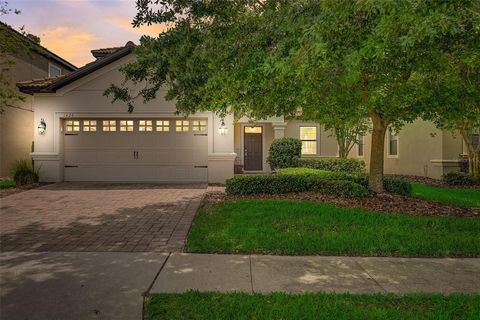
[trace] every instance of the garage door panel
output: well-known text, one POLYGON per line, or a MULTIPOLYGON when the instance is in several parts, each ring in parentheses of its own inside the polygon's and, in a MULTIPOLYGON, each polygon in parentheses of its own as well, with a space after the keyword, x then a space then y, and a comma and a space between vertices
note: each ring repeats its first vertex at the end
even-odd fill
MULTIPOLYGON (((71 181, 153 182, 206 182, 208 178, 207 159, 207 148, 208 140, 206 134, 194 133, 190 128, 189 132, 175 132, 173 125, 175 121, 171 120, 170 132, 151 131, 147 132, 138 132, 138 122, 136 122, 134 132, 103 132, 102 127, 97 127, 97 132, 78 132, 74 134, 65 134, 64 139, 65 181, 71 181)), ((102 123, 100 119, 96 122, 102 123)), ((117 131, 119 129, 117 121, 117 131)))

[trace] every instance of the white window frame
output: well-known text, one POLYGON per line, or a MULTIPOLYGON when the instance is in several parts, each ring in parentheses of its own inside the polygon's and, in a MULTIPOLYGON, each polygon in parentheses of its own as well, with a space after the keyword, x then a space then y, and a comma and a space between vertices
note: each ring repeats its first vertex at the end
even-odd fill
POLYGON ((156 120, 155 121, 155 131, 158 132, 170 132, 170 128, 171 122, 170 120, 158 119, 156 120))
POLYGON ((208 124, 207 120, 202 119, 200 120, 192 120, 192 131, 195 132, 207 132, 207 128, 208 124))
POLYGON ((104 119, 101 124, 102 126, 102 132, 117 132, 119 128, 117 121, 118 120, 108 119, 104 119), (106 120, 108 123, 109 124, 105 124, 106 120), (105 130, 105 128, 108 128, 108 130, 105 130), (116 130, 111 130, 113 128, 116 130), (113 126, 112 123, 112 122, 114 122, 113 126))
POLYGON ((146 119, 140 119, 142 120, 138 120, 138 131, 141 132, 154 132, 155 130, 155 122, 154 120, 146 119), (143 125, 142 123, 143 121, 143 125))
POLYGON ((357 146, 357 157, 362 158, 364 158, 365 152, 365 145, 364 140, 365 136, 363 135, 358 135, 357 138, 358 139, 357 146), (362 148, 362 154, 361 156, 359 152, 360 148, 360 140, 362 143, 361 142, 362 148))
POLYGON ((392 155, 390 152, 390 147, 391 141, 390 137, 393 132, 393 130, 392 128, 388 128, 387 131, 387 158, 398 158, 399 156, 399 132, 395 132, 396 139, 397 143, 396 149, 397 149, 396 155, 392 155))
POLYGON ((62 74, 62 69, 54 64, 50 63, 48 63, 48 73, 49 77, 53 77, 50 72, 50 70, 52 67, 58 70, 59 72, 58 76, 61 76, 62 74))
POLYGON ((92 120, 88 119, 84 119, 81 121, 82 125, 82 132, 96 132, 98 129, 98 121, 95 119, 92 120), (96 124, 92 124, 93 121, 96 124), (94 130, 90 130, 93 128, 94 128, 94 130), (84 129, 89 128, 86 130, 84 129))
POLYGON ((72 132, 80 132, 81 130, 81 125, 82 121, 78 119, 67 119, 69 120, 65 120, 65 132, 71 133, 72 132), (78 123, 76 126, 75 122, 79 122, 78 123), (69 130, 70 129, 72 130, 69 130))
POLYGON ((176 119, 175 122, 175 133, 188 133, 190 130, 191 121, 190 120, 180 119, 182 120, 176 119), (179 128, 181 128, 181 130, 176 130, 179 128), (177 123, 180 122, 180 125, 177 123), (186 127, 186 131, 185 129, 186 127))
POLYGON ((301 156, 312 157, 317 156, 319 151, 318 145, 319 147, 318 140, 319 142, 318 135, 319 130, 318 126, 312 125, 303 125, 299 127, 299 136, 302 143, 302 147, 301 156), (308 140, 302 139, 301 134, 302 127, 303 128, 315 128, 315 140, 308 140), (303 141, 315 142, 315 153, 303 153, 303 141))

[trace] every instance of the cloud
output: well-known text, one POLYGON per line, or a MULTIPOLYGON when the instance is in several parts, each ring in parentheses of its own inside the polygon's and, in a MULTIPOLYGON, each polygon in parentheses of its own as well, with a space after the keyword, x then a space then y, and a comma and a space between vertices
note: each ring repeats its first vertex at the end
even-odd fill
POLYGON ((53 52, 66 59, 66 60, 74 62, 77 66, 81 66, 95 59, 91 56, 84 55, 88 52, 92 49, 100 46, 99 39, 95 34, 77 28, 65 27, 62 26, 43 30, 41 36, 41 44, 53 52))
POLYGON ((167 31, 169 27, 167 24, 154 24, 149 26, 143 25, 138 28, 134 28, 131 23, 132 23, 132 19, 124 16, 117 16, 106 19, 114 26, 122 28, 124 30, 137 35, 142 35, 157 36, 161 33, 167 31))

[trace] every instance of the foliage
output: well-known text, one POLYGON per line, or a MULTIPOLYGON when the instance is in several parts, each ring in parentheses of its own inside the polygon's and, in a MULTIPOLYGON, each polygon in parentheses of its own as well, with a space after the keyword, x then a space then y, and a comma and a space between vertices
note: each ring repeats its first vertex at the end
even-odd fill
POLYGON ((473 318, 480 313, 479 296, 470 294, 460 294, 444 295, 423 293, 419 294, 398 295, 388 294, 370 294, 328 293, 322 292, 295 294, 278 292, 265 294, 206 292, 191 291, 184 293, 164 293, 151 295, 146 306, 146 312, 149 320, 172 319, 216 319, 220 320, 241 319, 263 319, 267 320, 280 319, 332 319, 389 319, 393 320, 406 319, 453 319, 464 320, 473 318))
POLYGON ((0 189, 4 189, 11 188, 15 187, 16 185, 15 181, 8 179, 4 179, 6 180, 0 180, 0 189))
POLYGON ((274 170, 279 168, 294 167, 298 166, 298 161, 301 156, 301 152, 302 144, 300 140, 295 138, 282 138, 278 139, 274 139, 271 144, 268 155, 267 161, 273 171, 274 170))
POLYGON ((299 161, 299 166, 301 167, 317 169, 330 171, 349 172, 365 172, 365 161, 352 158, 301 158, 299 161))
MULTIPOLYGON (((309 168, 287 168, 279 170, 279 174, 296 175, 318 176, 323 179, 336 180, 344 180, 351 181, 365 188, 368 188, 368 175, 361 173, 337 172, 321 170, 309 168)), ((384 191, 391 193, 395 193, 404 196, 411 196, 411 192, 412 188, 410 182, 396 178, 389 177, 385 177, 383 181, 384 185, 384 191)))
POLYGON ((123 100, 133 110, 136 97, 128 87, 129 82, 148 85, 137 94, 145 101, 153 99, 161 86, 167 86, 167 99, 175 99, 178 113, 188 114, 209 109, 223 115, 233 112, 236 118, 244 116, 254 119, 261 119, 271 116, 295 117, 301 109, 302 117, 323 121, 333 128, 338 117, 349 126, 370 116, 372 126, 372 145, 369 186, 375 192, 383 191, 383 166, 385 133, 390 126, 397 129, 423 115, 427 118, 436 107, 432 102, 436 85, 427 79, 433 79, 438 58, 450 50, 448 44, 451 39, 462 39, 476 27, 472 17, 480 13, 478 0, 420 1, 416 0, 394 1, 333 1, 240 0, 230 1, 164 0, 155 8, 156 0, 137 0, 138 13, 134 20, 134 26, 156 23, 170 23, 173 27, 156 38, 142 37, 140 46, 135 50, 137 60, 121 69, 125 75, 125 86, 112 86, 104 93, 116 100, 123 100))
POLYGON ((480 231, 480 219, 436 216, 415 216, 402 214, 375 212, 357 208, 341 208, 322 203, 309 201, 269 200, 235 200, 221 203, 200 211, 195 220, 187 240, 187 251, 201 253, 300 255, 400 256, 407 257, 480 257, 480 246, 478 246, 478 235, 480 231))
POLYGON ((226 192, 229 194, 245 195, 250 194, 278 194, 310 191, 325 194, 331 194, 340 196, 355 197, 364 197, 369 194, 366 188, 352 181, 341 179, 337 179, 327 175, 323 176, 319 175, 293 174, 264 174, 262 175, 250 175, 238 176, 228 179, 226 183, 226 192))
POLYGON ((18 160, 14 165, 12 171, 13 180, 14 180, 18 186, 38 183, 39 179, 39 170, 33 168, 32 164, 27 160, 18 160))
POLYGON ((458 206, 467 207, 475 207, 480 208, 480 188, 448 188, 436 187, 428 185, 417 183, 412 183, 412 196, 419 198, 445 203, 458 206))
POLYGON ((458 171, 452 171, 454 172, 449 172, 443 175, 442 178, 443 181, 450 185, 470 185, 475 183, 477 179, 475 179, 468 174, 463 172, 458 171))
MULTIPOLYGON (((7 25, 0 23, 0 114, 3 113, 5 108, 19 101, 24 101, 24 97, 19 94, 11 79, 11 69, 15 63, 11 56, 15 54, 20 50, 25 50, 27 48, 21 38, 14 34, 12 32, 7 25)), ((9 8, 8 2, 4 1, 0 1, 0 17, 9 14, 20 14, 20 10, 9 8)))

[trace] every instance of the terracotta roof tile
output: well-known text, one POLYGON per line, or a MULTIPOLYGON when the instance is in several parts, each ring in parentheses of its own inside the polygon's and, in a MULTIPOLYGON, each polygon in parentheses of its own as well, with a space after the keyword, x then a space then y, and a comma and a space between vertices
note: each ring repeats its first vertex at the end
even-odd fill
POLYGON ((129 41, 126 45, 122 47, 117 47, 103 48, 95 49, 91 50, 92 55, 97 59, 105 57, 105 56, 113 53, 125 47, 126 46, 132 45, 133 46, 134 45, 133 42, 129 41))
POLYGON ((120 50, 129 48, 126 53, 130 53, 135 44, 129 40, 124 47, 119 47, 113 50, 115 48, 111 48, 97 49, 98 50, 105 50, 105 52, 111 50, 109 54, 106 54, 98 58, 94 61, 87 64, 71 73, 55 77, 49 77, 18 82, 16 85, 22 92, 27 93, 39 92, 43 89, 47 89, 61 80, 65 78, 66 82, 69 78, 76 79, 77 75, 81 77, 85 73, 91 72, 102 66, 110 60, 110 56, 120 50))

